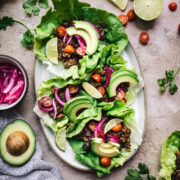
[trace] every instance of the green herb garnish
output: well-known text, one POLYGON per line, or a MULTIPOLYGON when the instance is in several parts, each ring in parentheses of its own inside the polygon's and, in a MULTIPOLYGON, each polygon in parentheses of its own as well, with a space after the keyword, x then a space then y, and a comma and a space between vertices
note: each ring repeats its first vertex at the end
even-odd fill
MULTIPOLYGON (((40 11, 40 9, 37 5, 37 0, 26 0, 23 4, 23 6, 22 6, 24 9, 27 15, 28 14, 30 17, 33 13, 35 16, 38 16, 40 11)), ((48 2, 48 0, 39 0, 38 3, 41 8, 47 8, 49 7, 48 2)))
POLYGON ((127 171, 128 175, 128 176, 125 177, 125 180, 156 180, 156 179, 155 177, 150 175, 149 172, 149 170, 147 166, 143 163, 139 163, 138 168, 139 169, 130 169, 127 171))
POLYGON ((160 90, 162 93, 165 92, 168 87, 169 87, 169 91, 171 95, 173 95, 177 92, 178 88, 175 82, 175 78, 178 73, 179 73, 180 69, 180 66, 176 71, 175 73, 173 70, 165 71, 165 78, 159 79, 158 78, 157 82, 160 87, 160 90))
POLYGON ((15 22, 20 24, 24 26, 27 30, 23 35, 23 38, 21 42, 24 47, 30 49, 32 48, 34 41, 34 34, 32 32, 25 24, 18 20, 11 18, 13 17, 3 16, 5 17, 0 18, 0 30, 4 30, 5 31, 8 26, 12 26, 15 22))

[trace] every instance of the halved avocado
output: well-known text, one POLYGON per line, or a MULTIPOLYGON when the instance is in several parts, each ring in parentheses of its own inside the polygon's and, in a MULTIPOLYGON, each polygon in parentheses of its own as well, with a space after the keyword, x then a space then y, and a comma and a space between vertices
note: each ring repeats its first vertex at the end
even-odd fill
POLYGON ((17 120, 7 125, 3 130, 0 135, 0 153, 3 160, 9 164, 14 165, 21 165, 25 163, 30 159, 34 152, 35 151, 36 141, 35 135, 30 125, 23 120, 17 120))
POLYGON ((91 150, 96 154, 101 157, 113 157, 118 156, 120 152, 119 153, 119 149, 120 145, 116 143, 110 143, 112 142, 105 143, 104 144, 103 139, 97 138, 93 138, 91 144, 91 150))

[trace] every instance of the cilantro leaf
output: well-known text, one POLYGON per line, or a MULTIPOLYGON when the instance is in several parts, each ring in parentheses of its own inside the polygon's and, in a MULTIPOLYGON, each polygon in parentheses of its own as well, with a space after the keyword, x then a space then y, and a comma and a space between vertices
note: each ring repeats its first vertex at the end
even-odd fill
POLYGON ((38 3, 41 8, 48 8, 49 7, 48 0, 39 0, 38 3))
POLYGON ((31 16, 33 14, 37 16, 39 15, 39 11, 40 11, 39 7, 36 6, 36 1, 38 0, 27 0, 23 3, 23 7, 26 13, 31 16))
POLYGON ((12 26, 14 22, 13 18, 11 17, 5 16, 1 18, 0 19, 0 30, 4 30, 5 31, 6 30, 7 26, 12 26))
POLYGON ((141 174, 149 174, 149 170, 147 166, 143 163, 139 163, 138 167, 140 171, 138 172, 141 174))
POLYGON ((162 79, 158 79, 157 82, 159 86, 164 86, 166 82, 166 79, 164 78, 162 79))
POLYGON ((128 174, 130 177, 134 177, 139 178, 140 176, 140 174, 138 170, 134 169, 130 169, 128 170, 128 174))
POLYGON ((149 175, 147 176, 148 178, 148 180, 155 180, 157 179, 153 176, 149 175))
POLYGON ((174 71, 170 70, 168 71, 165 72, 165 73, 167 80, 167 82, 169 82, 173 80, 174 78, 174 71))
POLYGON ((127 176, 126 175, 125 180, 143 180, 142 177, 135 177, 127 176))
POLYGON ((34 34, 28 29, 23 35, 23 40, 21 42, 24 47, 28 49, 31 49, 33 45, 34 41, 34 34))
POLYGON ((170 81, 170 86, 169 91, 171 95, 173 95, 177 92, 178 88, 174 81, 172 81, 171 83, 170 81))

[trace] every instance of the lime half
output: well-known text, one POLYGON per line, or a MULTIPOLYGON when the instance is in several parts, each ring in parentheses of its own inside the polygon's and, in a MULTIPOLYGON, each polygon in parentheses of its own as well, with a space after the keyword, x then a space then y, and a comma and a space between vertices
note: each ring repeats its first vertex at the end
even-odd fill
POLYGON ((163 9, 163 0, 134 0, 133 6, 134 4, 134 10, 137 16, 142 19, 146 21, 149 21, 154 19, 158 17, 161 13, 163 9))
POLYGON ((125 10, 126 6, 127 6, 128 0, 109 0, 122 10, 125 10))
POLYGON ((56 137, 56 143, 59 149, 63 150, 64 152, 66 148, 66 127, 64 127, 62 128, 57 132, 56 137))
POLYGON ((52 63, 57 64, 58 64, 58 58, 57 43, 57 38, 52 38, 54 39, 51 39, 47 42, 46 47, 46 55, 47 57, 52 63))
POLYGON ((105 134, 115 126, 123 121, 124 120, 118 119, 120 118, 116 118, 114 119, 110 119, 112 120, 108 121, 104 128, 104 134, 105 134))

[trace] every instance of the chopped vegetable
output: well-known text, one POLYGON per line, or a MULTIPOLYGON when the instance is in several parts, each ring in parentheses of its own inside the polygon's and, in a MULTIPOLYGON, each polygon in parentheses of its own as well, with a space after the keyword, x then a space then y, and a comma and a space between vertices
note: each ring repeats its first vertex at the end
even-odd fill
POLYGON ((105 166, 109 166, 111 163, 111 159, 108 157, 102 157, 100 161, 101 165, 105 166))
POLYGON ((70 85, 68 86, 70 93, 70 94, 74 94, 78 92, 79 90, 79 86, 77 85, 70 85))
POLYGON ((103 132, 103 123, 109 118, 105 117, 98 123, 98 124, 97 128, 104 142, 106 141, 106 138, 103 132))
POLYGON ((61 37, 65 36, 66 32, 66 28, 62 26, 59 26, 56 30, 56 35, 59 37, 61 37))
POLYGON ((106 69, 108 75, 107 80, 104 86, 105 88, 109 85, 111 77, 111 71, 107 65, 105 65, 105 69, 106 69))
POLYGON ((58 94, 58 88, 56 88, 55 93, 55 98, 58 104, 64 106, 65 105, 65 101, 64 103, 60 98, 58 94))
POLYGON ((69 88, 66 88, 65 93, 65 98, 67 102, 71 99, 69 88))
POLYGON ((117 93, 115 99, 118 99, 123 100, 124 99, 126 94, 124 90, 121 88, 120 87, 117 91, 117 93))
POLYGON ((101 38, 98 28, 92 23, 88 21, 89 25, 90 23, 96 31, 98 35, 99 39, 101 38))
POLYGON ((119 140, 116 136, 108 134, 107 135, 110 139, 109 140, 116 143, 120 143, 120 138, 119 140))
POLYGON ((93 121, 92 120, 89 124, 89 129, 92 131, 94 131, 97 125, 97 123, 93 121))
POLYGON ((122 127, 121 123, 118 124, 112 128, 112 131, 117 132, 119 132, 120 131, 122 127))
POLYGON ((52 101, 54 112, 54 119, 56 119, 57 115, 57 107, 54 99, 53 98, 53 103, 52 101))
POLYGON ((101 81, 101 77, 100 74, 95 74, 91 76, 95 81, 100 82, 101 81))
POLYGON ((76 51, 78 55, 79 54, 81 56, 85 55, 85 51, 83 51, 81 47, 78 47, 76 51))
POLYGON ((66 45, 68 45, 71 41, 73 36, 70 36, 70 37, 67 42, 66 45))
POLYGON ((142 32, 139 37, 141 43, 146 44, 147 44, 150 38, 148 33, 146 32, 142 32))
POLYGON ((105 88, 103 86, 99 86, 98 89, 99 92, 104 96, 106 92, 105 88))
MULTIPOLYGON (((52 111, 54 108, 53 107, 49 107, 47 108, 42 106, 43 104, 43 102, 47 100, 47 97, 42 97, 38 102, 38 106, 41 111, 48 112, 52 111)), ((53 105, 53 100, 52 103, 53 105)))
POLYGON ((0 64, 0 104, 5 103, 11 104, 19 99, 19 98, 23 92, 24 88, 24 78, 22 73, 16 66, 8 64, 0 64))
POLYGON ((134 20, 136 16, 134 10, 130 9, 132 10, 129 10, 127 14, 128 18, 128 20, 133 21, 134 20))
POLYGON ((177 3, 175 2, 173 2, 169 4, 169 8, 171 11, 175 11, 177 8, 177 3))
MULTIPOLYGON (((75 37, 76 37, 81 48, 81 50, 84 56, 86 49, 86 43, 85 42, 80 36, 76 35, 75 37)), ((78 54, 78 49, 77 52, 78 54)), ((81 56, 81 53, 80 54, 81 56)))
POLYGON ((46 97, 43 101, 42 103, 45 108, 53 107, 52 106, 52 99, 48 97, 46 97))
POLYGON ((128 16, 123 14, 122 14, 118 16, 123 26, 125 26, 128 22, 128 16))
POLYGON ((71 54, 73 54, 75 51, 72 45, 66 45, 65 49, 64 47, 64 52, 71 54))

